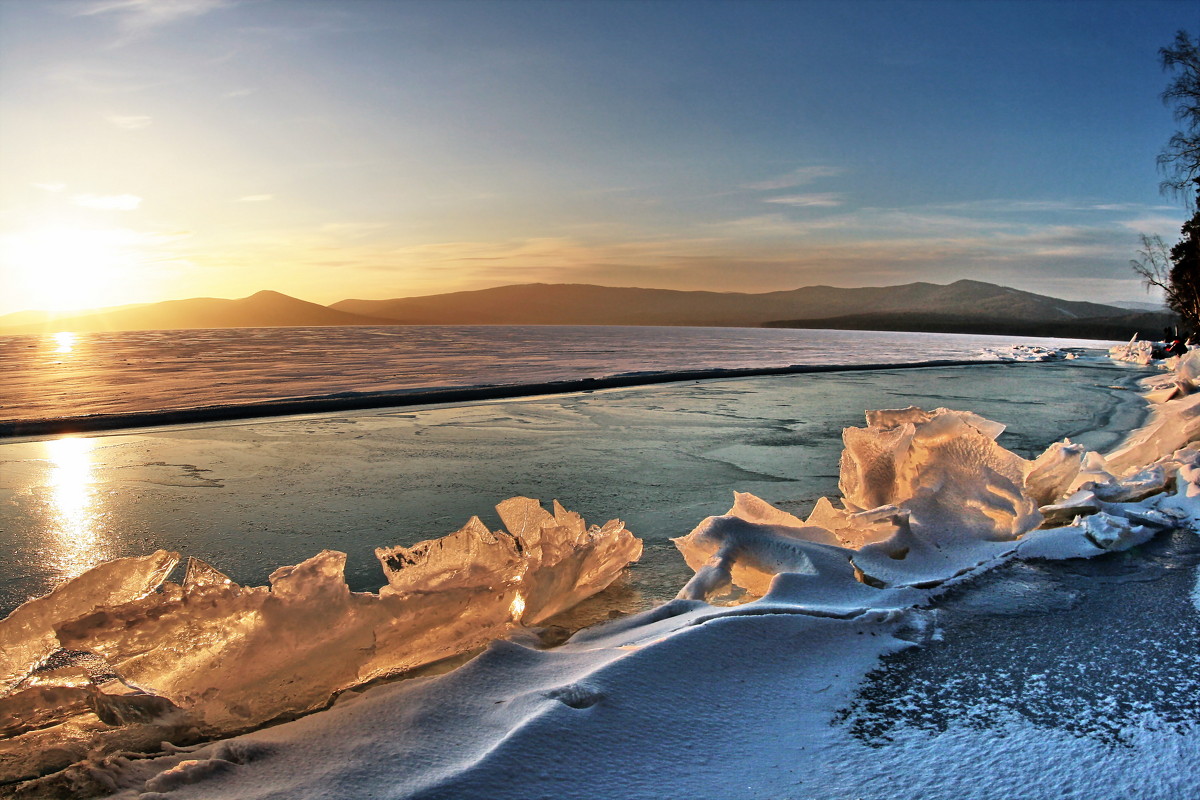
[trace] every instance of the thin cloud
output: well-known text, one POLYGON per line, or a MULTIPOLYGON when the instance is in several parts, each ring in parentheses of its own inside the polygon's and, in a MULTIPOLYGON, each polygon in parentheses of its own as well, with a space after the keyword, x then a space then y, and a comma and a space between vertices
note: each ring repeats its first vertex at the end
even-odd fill
POLYGON ((1179 233, 1182 223, 1181 217, 1174 217, 1163 215, 1149 215, 1126 220, 1119 223, 1122 227, 1137 233, 1156 234, 1168 239, 1175 236, 1179 233))
POLYGON ((126 34, 140 34, 184 19, 198 17, 233 4, 231 0, 98 0, 88 4, 77 12, 77 16, 111 16, 126 34))
POLYGON ((993 213, 1008 214, 1070 212, 1108 212, 1125 213, 1169 210, 1171 206, 1142 204, 1138 203, 1106 203, 1072 200, 1013 200, 989 199, 943 204, 931 204, 921 207, 926 209, 968 213, 993 213))
POLYGON ((153 121, 151 117, 144 115, 110 115, 106 118, 108 122, 118 128, 129 131, 141 130, 151 125, 153 121))
POLYGON ((743 185, 747 189, 768 191, 792 188, 806 185, 823 178, 833 177, 843 174, 843 169, 832 166, 817 165, 799 168, 779 177, 743 185))
POLYGON ((100 210, 110 210, 129 211, 137 209, 142 202, 142 198, 132 194, 110 195, 79 194, 72 197, 72 202, 82 207, 100 210))
POLYGON ((33 187, 47 192, 56 193, 62 192, 66 188, 66 184, 55 182, 49 182, 47 183, 32 183, 33 187))
POLYGON ((256 194, 252 195, 248 195, 238 198, 233 202, 244 203, 256 203, 265 202, 273 200, 274 196, 273 194, 256 194))
POLYGON ((792 195, 764 198, 764 202, 799 207, 836 207, 844 204, 844 195, 837 193, 811 193, 805 194, 792 195))

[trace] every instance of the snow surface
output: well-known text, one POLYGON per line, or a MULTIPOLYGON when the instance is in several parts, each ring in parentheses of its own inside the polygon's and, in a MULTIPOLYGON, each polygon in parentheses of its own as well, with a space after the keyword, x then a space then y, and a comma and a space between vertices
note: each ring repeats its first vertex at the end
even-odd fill
POLYGON ((1199 613, 1200 611, 1200 568, 1198 568, 1196 572, 1196 583, 1192 591, 1190 598, 1199 613))
MULTIPOLYGON (((751 495, 739 494, 728 514, 706 519, 676 544, 696 573, 677 601, 581 632, 559 647, 546 649, 533 634, 510 634, 464 666, 443 675, 347 691, 326 711, 222 741, 175 747, 150 758, 98 751, 63 772, 26 785, 32 793, 116 793, 123 797, 283 798, 358 797, 452 798, 998 797, 1178 798, 1200 796, 1200 740, 1195 722, 1167 720, 1153 709, 1105 710, 1121 729, 1120 745, 1039 724, 983 698, 965 719, 938 726, 894 724, 884 740, 863 739, 852 724, 859 685, 882 659, 941 639, 937 606, 947 594, 991 571, 1032 560, 1083 558, 1130 551, 1164 530, 1200 530, 1200 449, 1195 446, 1198 354, 1189 354, 1172 374, 1173 395, 1160 401, 1149 424, 1108 457, 1062 442, 1035 460, 1022 459, 995 444, 1002 427, 965 411, 908 409, 868 413, 866 428, 847 428, 841 470, 842 502, 821 501, 804 521, 751 495)), ((454 537, 467 550, 495 538, 505 591, 519 582, 521 559, 546 560, 545 531, 556 528, 577 545, 586 539, 567 517, 519 505, 503 517, 522 548, 472 522, 454 537), (528 522, 539 534, 520 536, 528 522)), ((131 642, 124 630, 171 590, 51 625, 70 653, 82 653, 94 630, 131 642)), ((345 596, 329 589, 337 558, 325 554, 279 575, 294 601, 338 606, 345 596)), ((438 555, 419 546, 379 554, 400 581, 408 558, 426 566, 421 580, 441 581, 438 555)), ((159 707, 111 724, 118 732, 170 717, 175 710, 159 707)), ((245 591, 200 568, 198 596, 245 591)), ((43 730, 36 716, 52 705, 31 703, 28 736, 43 730)), ((339 641, 328 651, 347 659, 365 645, 339 641)), ((509 594, 490 587, 493 602, 520 616, 509 594)), ((35 615, 28 636, 44 642, 45 618, 35 615)), ((132 636, 152 654, 162 639, 132 636)), ((460 582, 474 596, 482 583, 471 578, 460 582)), ((1103 674, 1089 681, 1123 681, 1129 676, 1103 674)), ((391 585, 372 602, 382 604, 398 585, 391 585)))

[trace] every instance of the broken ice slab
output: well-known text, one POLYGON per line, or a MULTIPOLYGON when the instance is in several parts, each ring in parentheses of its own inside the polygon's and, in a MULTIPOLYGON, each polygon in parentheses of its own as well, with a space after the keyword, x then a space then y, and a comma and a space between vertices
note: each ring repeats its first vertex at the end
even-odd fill
POLYGON ((468 588, 487 589, 514 583, 524 570, 524 560, 520 544, 515 537, 503 531, 493 533, 476 517, 472 517, 461 529, 438 539, 419 542, 409 547, 398 546, 376 549, 375 553, 381 564, 388 584, 385 591, 392 594, 428 593, 450 588, 468 588))
POLYGON ((185 571, 185 576, 182 584, 185 589, 201 586, 213 586, 230 585, 234 582, 226 575, 201 559, 189 556, 185 571))
POLYGON ((218 731, 255 726, 279 716, 304 712, 322 705, 336 692, 384 675, 408 669, 477 647, 504 633, 510 622, 509 607, 514 591, 445 586, 436 592, 406 596, 350 592, 343 577, 345 554, 325 551, 300 564, 275 570, 267 587, 243 587, 232 584, 165 585, 164 591, 58 625, 58 638, 63 647, 97 653, 126 681, 167 699, 191 713, 203 728, 218 731))
POLYGON ((958 541, 1015 539, 1041 522, 1036 505, 1023 489, 1029 463, 994 442, 1004 427, 971 413, 940 409, 930 412, 912 407, 900 410, 868 412, 866 428, 847 428, 843 434, 845 446, 841 460, 840 486, 847 509, 861 511, 892 504, 910 513, 913 532, 935 538, 939 547, 958 541))
POLYGON ((587 526, 582 517, 554 502, 554 514, 547 512, 536 499, 515 496, 499 504, 496 509, 508 530, 491 531, 477 518, 472 518, 462 530, 441 539, 421 542, 409 547, 378 548, 377 552, 389 584, 384 592, 404 595, 453 587, 496 592, 507 595, 512 619, 533 625, 569 608, 610 585, 625 567, 641 558, 642 544, 619 520, 611 520, 602 527, 587 526))
POLYGON ((525 624, 536 624, 572 607, 588 597, 601 591, 614 582, 624 568, 640 558, 643 545, 619 520, 610 520, 602 526, 587 526, 578 513, 567 511, 555 500, 553 524, 544 525, 540 531, 540 562, 531 565, 523 577, 525 606, 520 620, 525 624))
POLYGON ((47 595, 27 601, 0 622, 0 694, 20 682, 35 664, 59 648, 53 627, 62 621, 76 618, 102 607, 117 605, 139 599, 157 588, 178 562, 179 553, 160 550, 148 556, 117 559, 97 566, 58 587, 47 595))
POLYGON ((168 585, 163 592, 58 625, 61 646, 100 653, 126 681, 171 700, 194 715, 203 726, 219 730, 253 726, 282 715, 300 713, 324 704, 334 693, 371 680, 474 649, 506 633, 517 620, 532 624, 605 588, 640 552, 642 544, 617 521, 596 529, 556 504, 555 515, 536 516, 537 501, 514 497, 507 507, 519 506, 535 526, 520 528, 520 535, 489 531, 476 517, 451 535, 407 547, 380 548, 378 553, 389 583, 379 594, 350 592, 344 580, 345 554, 327 550, 298 565, 275 570, 267 587, 238 587, 208 565, 194 565, 188 587, 168 585))
POLYGON ((1116 345, 1110 348, 1109 354, 1112 359, 1138 364, 1144 366, 1149 365, 1153 360, 1153 343, 1146 340, 1137 340, 1135 335, 1128 344, 1116 345))
POLYGON ((1024 482, 1025 490, 1039 506, 1050 505, 1062 498, 1069 492, 1082 468, 1086 449, 1082 446, 1067 441, 1052 444, 1040 455, 1028 464, 1024 482))
POLYGON ((867 544, 888 540, 899 530, 908 526, 909 513, 892 504, 864 511, 853 512, 835 507, 826 497, 818 499, 804 525, 823 528, 832 532, 843 546, 858 550, 867 544))
POLYGON ((732 514, 708 517, 686 536, 673 540, 690 567, 696 571, 696 575, 681 591, 679 597, 686 599, 706 599, 720 593, 732 583, 760 596, 767 593, 775 576, 780 573, 818 574, 818 565, 832 559, 840 562, 846 576, 853 581, 849 558, 852 552, 836 546, 837 538, 821 528, 754 523, 732 514))

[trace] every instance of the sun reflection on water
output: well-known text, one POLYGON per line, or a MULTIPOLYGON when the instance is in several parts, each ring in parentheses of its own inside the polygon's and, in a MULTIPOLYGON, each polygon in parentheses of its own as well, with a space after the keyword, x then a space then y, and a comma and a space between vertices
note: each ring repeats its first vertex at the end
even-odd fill
POLYGON ((57 347, 55 352, 60 353, 69 353, 73 352, 77 337, 74 332, 57 332, 52 336, 56 343, 57 347))
POLYGON ((72 438, 51 440, 44 443, 50 464, 49 484, 50 524, 47 559, 49 566, 63 578, 72 578, 105 560, 106 556, 98 528, 97 500, 92 454, 95 442, 92 438, 72 438))

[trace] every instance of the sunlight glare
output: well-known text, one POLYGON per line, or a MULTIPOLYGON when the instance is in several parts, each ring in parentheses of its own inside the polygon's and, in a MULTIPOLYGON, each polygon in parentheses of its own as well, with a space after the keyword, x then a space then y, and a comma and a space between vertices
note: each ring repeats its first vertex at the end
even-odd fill
POLYGON ((521 593, 518 591, 515 595, 510 607, 510 616, 515 621, 519 620, 525 609, 526 603, 521 593))
POLYGON ((114 290, 128 289, 126 269, 134 255, 129 233, 118 229, 95 229, 60 227, 47 227, 7 236, 2 259, 4 268, 19 285, 20 292, 39 308, 52 311, 60 311, 93 307, 109 299, 114 290))
POLYGON ((76 339, 76 333, 63 331, 54 334, 53 337, 57 346, 56 353, 69 353, 73 352, 76 339))
POLYGON ((106 549, 100 546, 100 534, 97 528, 96 496, 92 456, 95 440, 91 438, 72 438, 53 439, 44 443, 51 467, 49 475, 51 525, 47 556, 53 569, 63 578, 73 578, 109 558, 106 549))

